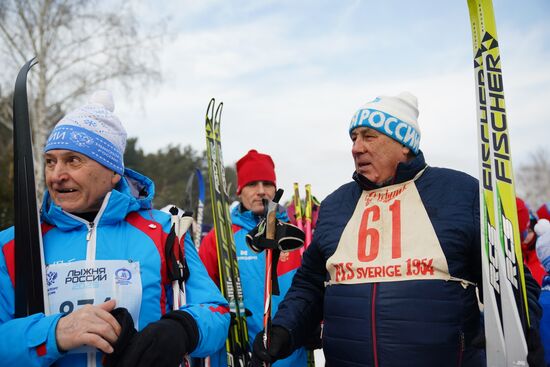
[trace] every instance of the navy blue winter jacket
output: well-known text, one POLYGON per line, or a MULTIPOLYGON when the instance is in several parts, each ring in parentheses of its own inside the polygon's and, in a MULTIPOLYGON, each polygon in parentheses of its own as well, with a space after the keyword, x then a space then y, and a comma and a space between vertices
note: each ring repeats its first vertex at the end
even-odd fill
MULTIPOLYGON (((272 324, 286 327, 291 333, 293 346, 298 346, 303 343, 308 331, 313 329, 320 319, 324 320, 323 348, 329 367, 388 366, 420 366, 424 367, 461 366, 485 366, 483 350, 471 346, 472 339, 482 331, 475 287, 464 282, 431 279, 377 282, 357 284, 328 284, 330 277, 326 267, 328 259, 334 254, 343 232, 354 211, 363 191, 377 188, 364 177, 354 174, 355 181, 342 186, 326 198, 321 205, 319 220, 312 243, 304 255, 302 265, 295 276, 292 285, 272 324)), ((466 174, 448 169, 428 167, 415 182, 417 189, 447 261, 450 275, 477 284, 481 284, 481 266, 479 216, 479 193, 477 180, 466 174)), ((414 160, 399 165, 393 184, 410 181, 426 166, 422 152, 414 160)))

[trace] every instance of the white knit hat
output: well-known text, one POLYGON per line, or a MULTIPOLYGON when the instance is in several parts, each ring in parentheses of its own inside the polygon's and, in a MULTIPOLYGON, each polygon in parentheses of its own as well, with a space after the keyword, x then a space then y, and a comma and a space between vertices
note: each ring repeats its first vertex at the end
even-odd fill
POLYGON ((83 154, 123 176, 124 170, 123 156, 126 144, 127 134, 118 117, 113 114, 114 108, 114 101, 110 92, 102 90, 93 94, 89 103, 77 109, 70 112, 58 122, 47 140, 44 152, 55 149, 61 149, 75 151, 83 154))
POLYGON ((418 154, 421 135, 418 123, 418 115, 419 115, 417 98, 409 92, 403 92, 396 96, 379 96, 374 100, 367 103, 358 110, 353 117, 350 124, 349 131, 350 135, 353 130, 358 127, 366 127, 374 129, 386 135, 402 144, 410 149, 414 154, 418 154))

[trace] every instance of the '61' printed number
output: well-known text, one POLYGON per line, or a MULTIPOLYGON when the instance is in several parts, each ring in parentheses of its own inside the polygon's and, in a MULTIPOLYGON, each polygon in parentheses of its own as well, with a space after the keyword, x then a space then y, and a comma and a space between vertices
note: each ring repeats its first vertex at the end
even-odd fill
MULTIPOLYGON (((372 205, 364 210, 361 220, 358 239, 358 259, 363 262, 370 262, 377 258, 380 247, 380 235, 378 229, 369 227, 369 222, 376 222, 380 220, 381 208, 377 205, 372 205), (370 246, 366 245, 370 242, 370 246)), ((395 200, 389 207, 392 219, 392 245, 391 249, 392 255, 392 259, 396 259, 401 257, 401 212, 400 200, 395 200)))

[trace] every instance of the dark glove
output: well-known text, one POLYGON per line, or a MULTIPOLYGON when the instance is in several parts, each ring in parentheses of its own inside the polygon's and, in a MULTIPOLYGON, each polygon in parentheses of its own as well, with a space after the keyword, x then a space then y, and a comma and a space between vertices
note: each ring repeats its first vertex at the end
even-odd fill
POLYGON ((527 360, 529 367, 545 367, 546 365, 544 357, 544 348, 541 342, 540 335, 537 329, 533 328, 529 328, 527 334, 527 345, 528 349, 527 360))
POLYGON ((131 340, 137 332, 134 326, 133 320, 131 315, 126 308, 116 308, 110 312, 121 326, 121 332, 117 340, 113 345, 113 353, 104 355, 102 363, 106 367, 115 367, 121 357, 124 353, 131 340))
POLYGON ((182 311, 172 311, 164 315, 159 321, 151 323, 141 331, 134 336, 116 367, 147 367, 151 366, 166 367, 177 367, 184 360, 184 356, 194 350, 198 344, 199 336, 198 326, 193 318, 189 313, 182 311))
POLYGON ((254 340, 253 344, 252 367, 263 367, 264 362, 272 363, 280 359, 283 359, 289 356, 292 352, 290 341, 290 334, 286 328, 279 326, 273 326, 271 332, 270 344, 267 351, 264 346, 263 341, 264 330, 257 334, 254 340))
POLYGON ((304 232, 297 227, 290 223, 284 222, 277 219, 276 223, 275 238, 274 240, 268 240, 266 237, 267 221, 264 219, 259 222, 257 226, 246 235, 246 243, 253 251, 259 253, 266 249, 277 249, 281 251, 292 251, 298 249, 303 246, 305 238, 304 232))

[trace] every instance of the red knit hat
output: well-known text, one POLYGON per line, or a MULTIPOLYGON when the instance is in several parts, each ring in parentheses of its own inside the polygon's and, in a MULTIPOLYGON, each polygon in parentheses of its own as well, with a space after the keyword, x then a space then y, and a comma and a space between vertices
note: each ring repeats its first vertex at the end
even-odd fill
POLYGON ((252 182, 257 181, 269 181, 276 185, 276 177, 274 163, 272 159, 269 155, 259 153, 255 150, 251 150, 236 163, 237 172, 237 194, 240 194, 243 187, 252 182))
POLYGON ((537 215, 539 219, 546 219, 550 220, 550 209, 549 211, 550 202, 549 202, 540 206, 540 207, 537 211, 537 215))

